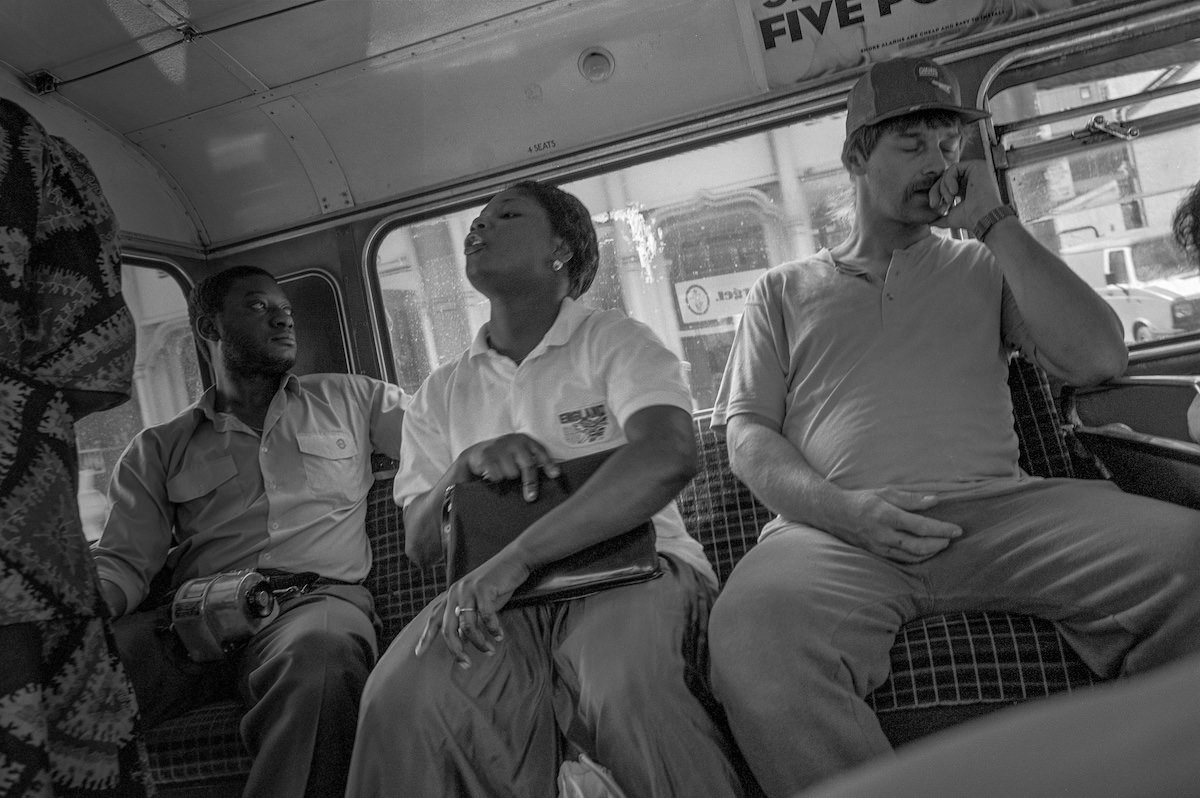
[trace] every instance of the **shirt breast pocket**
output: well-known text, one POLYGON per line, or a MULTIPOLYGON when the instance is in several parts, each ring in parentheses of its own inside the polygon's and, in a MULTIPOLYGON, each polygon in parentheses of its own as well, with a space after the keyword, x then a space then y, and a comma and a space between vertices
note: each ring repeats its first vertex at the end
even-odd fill
POLYGON ((359 452, 356 440, 346 431, 297 433, 297 441, 301 454, 309 487, 315 494, 331 494, 339 496, 349 496, 354 494, 354 490, 364 479, 363 469, 358 456, 359 452))
POLYGON ((168 498, 172 503, 181 504, 206 496, 228 481, 237 477, 238 473, 233 457, 227 456, 187 468, 168 480, 166 487, 168 498))

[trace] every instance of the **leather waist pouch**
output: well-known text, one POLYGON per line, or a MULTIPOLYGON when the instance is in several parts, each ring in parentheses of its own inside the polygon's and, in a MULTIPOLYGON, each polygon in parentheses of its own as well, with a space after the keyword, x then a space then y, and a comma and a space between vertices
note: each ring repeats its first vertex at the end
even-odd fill
MULTIPOLYGON (((540 471, 537 501, 525 502, 519 479, 495 483, 479 479, 457 485, 448 490, 443 513, 443 532, 447 555, 447 579, 452 583, 491 558, 531 525, 577 490, 612 453, 615 449, 559 463, 560 476, 553 480, 540 471)), ((609 588, 652 579, 660 574, 652 520, 647 520, 636 527, 539 569, 513 595, 507 606, 575 598, 609 588)))

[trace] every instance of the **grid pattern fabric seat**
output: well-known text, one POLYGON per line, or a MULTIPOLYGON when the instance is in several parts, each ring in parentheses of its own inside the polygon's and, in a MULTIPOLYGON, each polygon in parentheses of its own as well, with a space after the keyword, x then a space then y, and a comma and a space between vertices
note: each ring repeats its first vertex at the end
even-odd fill
POLYGON ((374 597, 376 609, 382 623, 379 645, 381 654, 406 624, 447 587, 442 568, 420 569, 405 555, 402 511, 394 502, 392 492, 395 463, 390 463, 386 469, 376 468, 377 479, 368 496, 367 532, 372 544, 373 564, 365 584, 374 597))
MULTIPOLYGON (((1024 700, 1087 686, 1097 680, 1047 620, 1000 613, 962 613, 922 618, 902 628, 891 651, 892 674, 868 699, 890 740, 897 745, 978 714, 1024 700)), ((251 762, 238 737, 239 705, 227 701, 190 712, 147 732, 152 769, 163 796, 194 798, 236 794, 251 762)), ((688 529, 701 541, 722 583, 757 538, 758 531, 773 516, 730 471, 724 441, 710 430, 711 413, 701 412, 694 419, 700 471, 677 499, 688 529)), ((374 565, 367 581, 382 622, 380 650, 384 650, 404 625, 446 587, 441 569, 418 569, 404 554, 402 514, 392 501, 393 462, 384 459, 375 463, 377 480, 368 497, 367 531, 374 551, 374 565)), ((1030 473, 1042 476, 1072 476, 1071 462, 1050 387, 1043 371, 1017 358, 1009 369, 1016 430, 1021 443, 1021 466, 1030 473)))
POLYGON ((232 701, 225 701, 195 709, 146 731, 146 741, 150 754, 152 774, 156 783, 163 785, 200 783, 211 785, 215 788, 232 780, 243 782, 250 768, 251 758, 238 735, 238 727, 242 714, 241 704, 232 701))
MULTIPOLYGON (((902 628, 890 653, 892 668, 888 679, 867 698, 891 742, 898 745, 985 712, 1028 699, 1089 686, 1099 680, 1069 647, 1052 623, 1042 618, 991 612, 933 616, 916 620, 902 628)), ((738 561, 754 543, 759 529, 773 516, 730 471, 725 443, 710 429, 711 413, 698 413, 693 421, 700 452, 700 472, 679 497, 680 505, 690 530, 701 540, 723 584, 738 561)), ((1020 465, 1028 473, 1045 477, 1069 477, 1074 475, 1053 393, 1043 370, 1021 358, 1012 359, 1008 380, 1014 407, 1014 428, 1021 444, 1020 465)))

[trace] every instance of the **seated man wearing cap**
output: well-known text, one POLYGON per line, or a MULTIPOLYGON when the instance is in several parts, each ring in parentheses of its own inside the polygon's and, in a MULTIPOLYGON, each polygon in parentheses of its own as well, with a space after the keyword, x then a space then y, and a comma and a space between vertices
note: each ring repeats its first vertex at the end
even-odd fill
POLYGON ((850 93, 843 161, 855 190, 855 225, 846 241, 801 261, 772 268, 754 285, 738 329, 712 421, 726 430, 732 469, 776 515, 732 573, 714 608, 710 628, 713 685, 753 771, 769 796, 785 796, 890 748, 864 697, 885 680, 896 630, 921 615, 972 609, 1010 610, 1050 618, 1096 673, 1108 676, 1148 669, 1200 648, 1200 512, 1125 493, 1104 481, 1033 478, 1020 472, 1007 377, 1009 354, 1017 349, 1059 379, 1081 386, 1121 374, 1128 360, 1119 323, 1101 298, 1029 234, 1006 205, 985 162, 960 160, 965 125, 987 114, 962 105, 954 75, 930 60, 900 59, 874 65, 850 93), (934 234, 931 227, 967 229, 976 240, 955 240, 934 234))
MULTIPOLYGON (((254 759, 243 795, 256 798, 343 795, 362 689, 378 653, 373 598, 363 584, 372 560, 365 524, 374 450, 398 459, 403 415, 408 399, 397 386, 356 374, 292 374, 298 350, 290 300, 271 274, 254 266, 234 266, 198 282, 189 299, 190 319, 212 369, 214 383, 199 400, 170 421, 139 432, 117 462, 108 491, 113 508, 93 552, 103 594, 115 618, 114 632, 148 727, 223 695, 239 695, 248 709, 239 726, 243 741, 254 759), (194 663, 168 624, 171 606, 151 597, 151 582, 169 562, 173 589, 191 580, 252 568, 267 577, 278 607, 277 618, 240 627, 224 615, 216 625, 254 635, 224 660, 205 649, 194 663)), ((215 583, 209 585, 205 601, 221 593, 215 583)), ((232 599, 223 611, 234 616, 232 599)))

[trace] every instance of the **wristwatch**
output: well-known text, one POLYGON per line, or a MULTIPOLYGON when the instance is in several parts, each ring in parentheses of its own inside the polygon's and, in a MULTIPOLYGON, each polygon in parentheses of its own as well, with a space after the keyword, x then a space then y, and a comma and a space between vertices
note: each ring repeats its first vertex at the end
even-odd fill
POLYGON ((976 222, 972 230, 972 236, 977 240, 982 240, 988 231, 998 222, 1005 218, 1017 216, 1016 211, 1008 205, 1000 205, 995 208, 984 215, 976 222))

